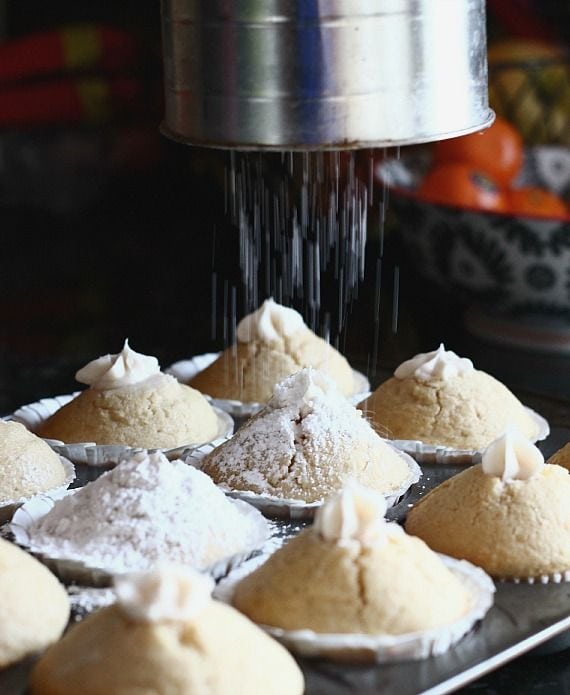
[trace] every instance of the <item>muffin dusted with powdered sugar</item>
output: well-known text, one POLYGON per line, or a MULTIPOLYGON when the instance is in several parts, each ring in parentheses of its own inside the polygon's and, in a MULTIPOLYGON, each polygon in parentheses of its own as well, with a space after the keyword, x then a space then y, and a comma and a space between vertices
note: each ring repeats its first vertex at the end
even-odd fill
POLYGON ((405 459, 380 438, 358 410, 345 399, 331 380, 317 370, 307 368, 287 378, 274 388, 273 396, 266 407, 239 430, 233 438, 209 454, 204 461, 202 469, 218 483, 233 489, 310 503, 320 501, 343 486, 347 478, 354 478, 364 485, 387 495, 399 488, 410 477, 410 470, 405 459))
POLYGON ((349 396, 360 390, 355 383, 354 374, 347 360, 336 350, 324 340, 311 331, 297 311, 278 304, 270 298, 263 302, 259 309, 241 320, 237 327, 237 342, 222 353, 217 360, 190 381, 191 386, 215 398, 264 403, 270 398, 276 383, 305 367, 315 367, 327 374, 336 384, 341 392, 349 396))
POLYGON ((21 423, 8 421, 0 421, 0 505, 8 501, 31 496, 64 485, 67 475, 66 471, 60 459, 45 442, 30 432, 21 423))
POLYGON ((251 551, 260 546, 268 536, 267 524, 259 512, 243 502, 230 500, 201 472, 179 461, 170 462, 161 453, 149 454, 142 452, 123 462, 91 483, 58 501, 51 511, 27 528, 29 548, 52 558, 77 560, 88 566, 116 573, 153 567, 157 562, 166 561, 202 568, 234 555, 251 551))

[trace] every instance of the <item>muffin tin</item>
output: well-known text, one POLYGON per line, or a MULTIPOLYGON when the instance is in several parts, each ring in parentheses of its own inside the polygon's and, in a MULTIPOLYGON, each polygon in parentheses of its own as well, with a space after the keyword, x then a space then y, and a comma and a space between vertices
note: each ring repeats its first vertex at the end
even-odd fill
MULTIPOLYGON (((297 658, 306 678, 306 695, 345 695, 356 692, 360 695, 412 695, 421 694, 438 695, 454 691, 550 639, 549 647, 553 650, 567 647, 570 628, 570 583, 533 584, 497 583, 494 603, 482 622, 446 653, 421 660, 359 666, 320 659, 297 658)), ((462 466, 440 466, 436 464, 422 466, 425 475, 402 502, 387 511, 387 517, 392 520, 403 521, 409 508, 431 489, 448 478, 464 470, 462 466)), ((570 440, 570 428, 554 427, 545 454, 549 455, 570 440)), ((298 532, 299 526, 279 522, 284 535, 298 532)))
MULTIPOLYGON (((448 652, 422 660, 378 665, 356 666, 332 661, 298 658, 306 679, 306 695, 346 695, 353 692, 370 695, 381 692, 387 695, 437 694, 451 692, 493 670, 551 638, 550 647, 565 646, 570 628, 570 583, 529 584, 497 583, 496 588, 495 603, 483 621, 448 652)), ((463 470, 462 466, 449 465, 445 466, 424 464, 422 479, 401 502, 387 512, 388 518, 402 521, 411 505, 439 483, 463 470)), ((0 692, 12 695, 24 695, 30 663, 25 662, 0 673, 0 692)), ((568 423, 568 409, 566 406, 560 417, 549 416, 553 425, 549 440, 541 446, 547 457, 570 439, 570 427, 556 426, 556 420, 568 423)), ((281 521, 276 523, 277 534, 286 537, 297 534, 304 524, 281 521)), ((552 412, 556 413, 556 404, 552 403, 552 412)))
MULTIPOLYGON (((481 623, 446 653, 421 660, 359 666, 333 661, 298 658, 306 680, 306 695, 346 695, 357 692, 361 695, 376 695, 379 691, 386 695, 413 695, 421 693, 435 695, 451 692, 520 655, 547 640, 570 630, 570 583, 538 585, 498 583, 496 587, 495 602, 481 623)), ((386 513, 390 519, 399 520, 404 518, 410 505, 442 481, 461 471, 462 467, 424 466, 424 477, 405 499, 386 513)), ((0 692, 12 695, 24 695, 26 691, 26 680, 31 664, 22 663, 0 673, 0 692)), ((570 428, 553 428, 552 440, 547 453, 551 453, 570 439, 570 428)), ((303 524, 280 521, 276 523, 276 536, 288 537, 299 532, 303 524)))
MULTIPOLYGON (((423 660, 370 666, 355 667, 331 662, 300 659, 307 683, 307 695, 325 692, 329 695, 344 695, 356 691, 361 695, 371 695, 381 692, 387 695, 412 695, 422 693, 433 695, 451 692, 548 640, 558 636, 559 648, 567 647, 565 631, 570 630, 570 584, 517 584, 504 582, 496 584, 495 602, 482 622, 456 645, 446 653, 423 660)), ((461 471, 462 467, 424 466, 424 477, 408 498, 387 512, 388 518, 401 520, 405 517, 408 507, 434 487, 449 477, 461 471)), ((549 454, 570 439, 570 428, 553 428, 552 437, 556 443, 549 442, 549 454)))

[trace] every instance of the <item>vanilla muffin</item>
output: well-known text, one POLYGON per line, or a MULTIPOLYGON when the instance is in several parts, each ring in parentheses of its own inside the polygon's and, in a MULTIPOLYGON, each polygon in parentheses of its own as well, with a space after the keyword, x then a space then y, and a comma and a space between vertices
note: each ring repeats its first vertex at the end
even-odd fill
POLYGON ((327 374, 334 380, 341 392, 348 396, 354 394, 355 386, 353 372, 347 360, 336 350, 307 327, 299 313, 292 309, 283 307, 268 298, 257 311, 245 317, 237 326, 237 343, 224 351, 218 359, 189 382, 191 386, 215 398, 266 403, 271 396, 276 383, 305 367, 314 367, 327 374))
POLYGON ((93 614, 71 628, 62 640, 47 651, 34 668, 30 682, 30 692, 34 695, 107 695, 114 693, 138 693, 200 695, 247 695, 258 693, 273 695, 303 695, 304 683, 301 671, 287 651, 234 609, 210 599, 211 585, 205 577, 176 567, 165 567, 146 574, 128 576, 117 581, 118 603, 93 614))
POLYGON ((239 582, 234 591, 232 604, 257 623, 287 630, 309 629, 319 633, 353 633, 398 635, 443 626, 465 616, 472 606, 473 598, 460 581, 423 542, 404 533, 401 527, 382 518, 386 508, 381 496, 358 486, 352 486, 329 499, 319 511, 312 527, 306 529, 273 554, 264 564, 239 582))
POLYGON ((555 464, 563 467, 570 470, 570 442, 569 442, 550 457, 547 462, 549 464, 555 464))
POLYGON ((570 473, 557 465, 545 464, 541 452, 525 438, 513 431, 508 431, 485 451, 482 462, 449 479, 431 491, 410 510, 405 525, 406 531, 424 540, 433 550, 472 562, 498 578, 530 578, 570 571, 570 473))
POLYGON ((0 539, 0 669, 18 661, 45 648, 60 637, 68 621, 70 610, 69 601, 65 590, 51 573, 39 562, 9 542, 0 539))
POLYGON ((265 408, 238 430, 234 437, 212 451, 203 461, 202 470, 213 478, 215 482, 236 490, 251 491, 259 494, 304 501, 308 503, 320 501, 343 486, 347 479, 352 478, 382 493, 388 494, 400 488, 411 476, 410 469, 403 457, 379 437, 360 412, 340 394, 331 380, 316 370, 307 368, 287 378, 274 388, 273 397, 265 408))
POLYGON ((31 496, 62 486, 66 479, 66 472, 58 455, 41 439, 27 430, 22 424, 11 421, 0 421, 0 505, 5 502, 31 496))
POLYGON ((172 377, 161 372, 156 358, 142 355, 130 349, 127 340, 120 354, 102 357, 90 363, 76 373, 76 380, 91 386, 58 411, 42 424, 38 432, 43 437, 59 440, 65 443, 93 442, 98 445, 113 444, 145 448, 172 448, 188 444, 202 443, 216 438, 219 433, 219 424, 215 411, 199 392, 178 382, 172 377))
POLYGON ((504 385, 486 373, 474 369, 471 361, 458 356, 441 345, 436 351, 418 355, 398 367, 391 378, 379 386, 370 397, 360 405, 383 435, 392 439, 418 440, 426 444, 441 445, 457 449, 483 449, 502 433, 508 424, 512 424, 530 440, 535 441, 539 433, 539 427, 520 402, 504 385))

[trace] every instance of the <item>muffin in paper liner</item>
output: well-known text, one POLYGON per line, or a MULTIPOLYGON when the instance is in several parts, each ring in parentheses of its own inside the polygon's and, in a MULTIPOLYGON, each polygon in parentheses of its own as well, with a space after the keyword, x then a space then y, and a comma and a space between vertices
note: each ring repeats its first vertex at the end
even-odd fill
MULTIPOLYGON (((219 488, 232 498, 242 500, 257 508, 267 517, 285 520, 298 521, 311 521, 323 502, 316 502, 308 503, 301 500, 280 498, 276 496, 259 494, 251 491, 233 490, 222 484, 218 484, 219 488)), ((412 485, 418 482, 422 474, 421 469, 414 459, 403 451, 396 451, 405 461, 409 470, 408 478, 394 491, 382 494, 386 500, 388 508, 394 506, 406 493, 412 485)), ((210 445, 205 445, 190 452, 183 458, 184 462, 201 470, 203 459, 215 448, 210 445)), ((393 445, 389 440, 384 440, 388 444, 393 445)))
MULTIPOLYGON (((67 494, 73 494, 75 490, 61 492, 53 497, 38 495, 27 502, 15 512, 8 527, 15 543, 36 557, 64 582, 94 587, 111 587, 113 577, 122 573, 109 568, 93 566, 78 559, 59 558, 43 553, 33 542, 29 532, 30 525, 45 516, 54 506, 56 500, 67 494)), ((220 560, 210 565, 196 569, 213 577, 216 581, 226 576, 231 571, 237 568, 241 563, 258 555, 261 548, 268 539, 270 532, 267 522, 249 505, 239 500, 233 500, 234 504, 239 506, 243 513, 256 519, 257 528, 257 536, 248 549, 220 560)), ((129 571, 137 570, 132 567, 129 571)))
POLYGON ((72 462, 66 458, 60 455, 59 457, 66 476, 62 484, 56 487, 41 493, 36 493, 35 495, 25 496, 15 499, 0 501, 0 525, 10 521, 15 513, 20 507, 33 499, 39 494, 48 498, 52 498, 56 499, 69 488, 76 478, 76 473, 75 468, 72 462))
MULTIPOLYGON (((210 365, 219 357, 221 353, 208 353, 176 362, 163 371, 173 376, 182 383, 186 383, 210 365)), ((258 413, 266 404, 255 402, 242 402, 237 400, 213 398, 206 395, 213 406, 222 409, 233 417, 244 420, 258 413)), ((355 387, 355 392, 347 399, 355 406, 370 395, 370 383, 366 375, 352 369, 355 387)))
MULTIPOLYGON (((420 464, 463 465, 472 465, 480 462, 483 452, 482 450, 455 449, 441 445, 430 445, 417 440, 393 440, 388 440, 393 446, 411 456, 420 464)), ((539 427, 539 434, 534 442, 546 440, 550 433, 550 427, 548 421, 542 416, 533 410, 525 406, 526 411, 539 427)))
POLYGON ((408 509, 404 525, 406 532, 419 538, 435 551, 472 562, 481 567, 497 581, 508 583, 542 584, 570 582, 570 537, 568 505, 570 478, 568 470, 555 464, 547 464, 538 448, 511 426, 484 451, 481 463, 470 467, 434 486, 428 494, 408 509))
MULTIPOLYGON (((442 654, 469 632, 485 615, 492 605, 495 588, 493 581, 483 570, 466 561, 439 555, 444 563, 473 595, 473 606, 466 615, 448 625, 438 628, 398 635, 350 633, 317 633, 311 630, 288 630, 260 624, 260 626, 298 656, 325 658, 350 663, 386 663, 414 659, 421 659, 442 654)), ((219 583, 214 592, 214 597, 231 604, 235 587, 241 579, 250 574, 265 561, 267 557, 259 557, 245 564, 219 583)))
MULTIPOLYGON (((202 443, 193 444, 191 443, 168 449, 148 449, 111 444, 99 445, 91 442, 73 443, 67 444, 58 440, 43 438, 47 443, 59 454, 78 464, 86 464, 90 466, 104 466, 118 463, 123 459, 137 452, 145 450, 150 453, 160 451, 171 460, 179 458, 202 443)), ((69 394, 41 399, 40 401, 22 406, 7 418, 21 423, 31 431, 35 433, 40 425, 58 410, 79 395, 80 391, 69 394)), ((234 421, 228 413, 213 405, 218 421, 218 434, 215 440, 220 442, 227 436, 232 434, 234 429, 234 421)))

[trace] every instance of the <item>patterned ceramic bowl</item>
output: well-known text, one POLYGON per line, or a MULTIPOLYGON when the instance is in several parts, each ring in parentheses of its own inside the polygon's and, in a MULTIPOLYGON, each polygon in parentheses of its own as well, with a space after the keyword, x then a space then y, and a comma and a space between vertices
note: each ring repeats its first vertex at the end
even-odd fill
MULTIPOLYGON (((472 321, 479 322, 480 333, 493 331, 492 326, 516 326, 526 335, 531 346, 531 334, 542 335, 546 347, 557 349, 570 349, 570 217, 554 219, 519 216, 446 206, 419 200, 415 195, 415 189, 430 165, 429 156, 425 151, 397 160, 390 160, 382 163, 380 174, 390 187, 390 209, 394 211, 398 220, 402 240, 419 273, 479 310, 471 313, 472 321)), ((518 184, 542 186, 567 199, 570 189, 570 149, 555 147, 542 147, 527 151, 524 170, 518 184)))

